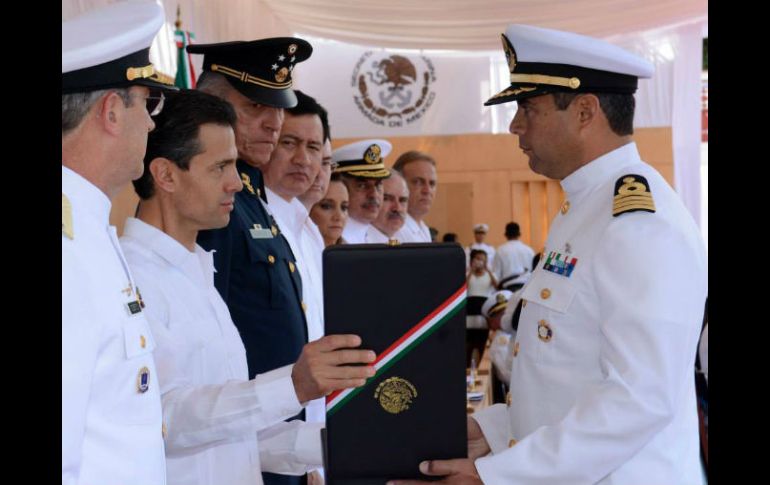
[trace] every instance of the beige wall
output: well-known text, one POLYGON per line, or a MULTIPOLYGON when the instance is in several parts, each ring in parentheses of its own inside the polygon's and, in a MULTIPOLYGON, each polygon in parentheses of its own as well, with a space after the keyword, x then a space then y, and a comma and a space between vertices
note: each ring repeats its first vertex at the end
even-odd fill
MULTIPOLYGON (((518 147, 517 137, 505 134, 497 135, 466 135, 417 137, 393 137, 388 139, 393 145, 393 150, 386 160, 386 165, 392 165, 399 154, 409 150, 420 150, 431 154, 437 160, 438 192, 432 209, 426 220, 429 225, 438 229, 440 236, 449 231, 457 233, 463 245, 469 245, 473 238, 472 228, 475 223, 487 223, 491 229, 486 241, 495 246, 502 244, 505 240, 503 235, 505 224, 513 220, 521 225, 523 241, 539 251, 544 244, 550 222, 563 201, 563 192, 558 182, 547 179, 530 171, 525 157, 518 147)), ((673 185, 673 166, 671 129, 667 128, 636 129, 635 138, 643 159, 652 165, 673 185)), ((114 201, 110 220, 121 235, 125 218, 134 214, 137 198, 130 183, 114 201)), ((333 144, 335 148, 356 140, 352 139, 336 139, 333 144)))
MULTIPOLYGON (((430 154, 437 160, 438 190, 433 207, 425 222, 439 230, 440 236, 447 232, 457 233, 463 246, 473 242, 472 226, 478 223, 486 223, 491 227, 486 241, 496 247, 504 242, 504 225, 512 220, 521 224, 522 240, 538 251, 543 247, 550 222, 563 202, 563 192, 558 182, 533 173, 528 167, 527 158, 518 147, 518 138, 508 134, 492 135, 469 135, 418 137, 393 137, 388 139, 393 145, 393 150, 386 160, 386 165, 392 165, 400 154, 408 150, 420 150, 430 154)), ((658 128, 636 129, 634 138, 638 144, 642 158, 653 166, 673 185, 673 166, 671 128, 658 128)), ((334 148, 356 140, 340 139, 333 142, 334 148)))

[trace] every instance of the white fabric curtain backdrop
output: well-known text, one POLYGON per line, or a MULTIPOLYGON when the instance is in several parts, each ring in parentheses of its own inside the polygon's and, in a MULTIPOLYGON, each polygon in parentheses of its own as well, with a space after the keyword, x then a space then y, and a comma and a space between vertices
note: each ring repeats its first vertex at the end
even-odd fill
POLYGON ((575 32, 600 38, 623 33, 644 31, 689 20, 707 12, 707 0, 438 0, 261 0, 272 12, 295 32, 362 45, 371 45, 394 48, 429 49, 487 50, 500 48, 500 34, 509 23, 520 23, 575 32))
POLYGON ((638 93, 635 123, 635 127, 672 126, 672 146, 674 165, 675 189, 697 223, 701 224, 700 210, 701 201, 700 150, 701 120, 700 116, 701 94, 702 48, 705 19, 698 20, 666 29, 655 29, 644 33, 612 37, 607 40, 643 56, 655 63, 655 73, 653 79, 641 81, 638 93))
POLYGON ((701 182, 700 159, 701 133, 701 82, 703 37, 701 24, 692 24, 677 29, 675 46, 676 56, 674 75, 673 111, 672 115, 675 187, 697 223, 701 224, 701 182))

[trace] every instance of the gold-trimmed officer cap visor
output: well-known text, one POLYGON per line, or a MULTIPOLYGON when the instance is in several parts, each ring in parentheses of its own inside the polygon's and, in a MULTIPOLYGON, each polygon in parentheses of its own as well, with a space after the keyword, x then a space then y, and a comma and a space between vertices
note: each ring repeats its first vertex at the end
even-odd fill
POLYGON ((280 108, 291 108, 297 105, 297 99, 292 88, 292 74, 296 64, 309 58, 312 52, 312 46, 307 42, 298 38, 286 37, 262 39, 253 41, 240 41, 211 44, 195 44, 187 46, 187 52, 194 54, 204 54, 203 70, 222 75, 235 89, 255 103, 280 108))
POLYGON ((617 73, 573 65, 541 62, 522 62, 518 59, 515 49, 503 33, 502 38, 503 48, 509 68, 511 83, 509 87, 496 94, 487 100, 484 105, 489 106, 556 92, 578 93, 583 92, 606 93, 621 93, 632 94, 637 90, 638 78, 632 75, 617 73))
POLYGON ((62 74, 62 93, 66 94, 78 92, 86 92, 112 88, 129 87, 133 85, 140 85, 172 91, 177 90, 172 77, 158 71, 149 61, 149 47, 117 59, 97 65, 62 74))

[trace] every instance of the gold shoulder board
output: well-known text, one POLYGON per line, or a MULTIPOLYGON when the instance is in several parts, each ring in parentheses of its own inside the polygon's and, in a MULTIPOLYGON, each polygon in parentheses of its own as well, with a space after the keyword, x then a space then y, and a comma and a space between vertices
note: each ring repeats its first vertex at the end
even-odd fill
POLYGON ((654 203, 647 180, 642 176, 634 174, 628 174, 621 177, 616 181, 614 194, 613 207, 613 216, 616 217, 624 213, 637 211, 656 212, 654 203))
POLYGON ((66 195, 62 194, 62 234, 70 239, 74 239, 74 231, 72 217, 72 211, 71 204, 69 200, 66 195))

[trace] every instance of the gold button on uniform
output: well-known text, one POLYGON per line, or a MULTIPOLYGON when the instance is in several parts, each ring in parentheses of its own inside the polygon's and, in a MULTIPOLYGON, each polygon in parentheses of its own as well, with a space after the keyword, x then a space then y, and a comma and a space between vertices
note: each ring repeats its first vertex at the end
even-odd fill
POLYGON ((510 406, 512 401, 511 396, 511 394, 509 390, 506 396, 506 402, 507 406, 510 406))
POLYGON ((542 289, 540 295, 543 300, 550 298, 551 294, 551 290, 547 288, 543 288, 545 289, 542 289))
POLYGON ((514 346, 513 355, 515 358, 518 354, 519 352, 519 342, 517 341, 514 346))
POLYGON ((566 214, 569 211, 570 207, 570 203, 568 200, 564 202, 560 210, 562 214, 566 214))
POLYGON ((293 262, 289 261, 288 265, 289 265, 290 272, 293 273, 295 272, 295 266, 293 262))
POLYGON ((164 439, 166 438, 168 434, 167 432, 167 428, 165 423, 163 423, 162 426, 162 436, 164 439))
POLYGON ((305 302, 303 302, 305 301, 301 302, 301 306, 304 312, 306 312, 307 306, 305 302))
POLYGON ((276 236, 278 232, 276 226, 273 225, 271 228, 271 233, 272 231, 273 236, 276 236))
POLYGON ((522 308, 526 307, 527 303, 527 300, 522 299, 522 308))
POLYGON ((142 335, 140 335, 140 346, 143 348, 147 347, 146 346, 146 338, 142 335))
POLYGON ((268 255, 268 260, 270 264, 274 264, 275 262, 275 257, 272 255, 268 255))
POLYGON ((538 326, 538 337, 544 342, 548 342, 552 339, 553 333, 551 328, 545 320, 540 320, 538 326))
POLYGON ((508 447, 510 448, 514 446, 517 442, 517 440, 515 439, 511 439, 509 442, 508 447))

